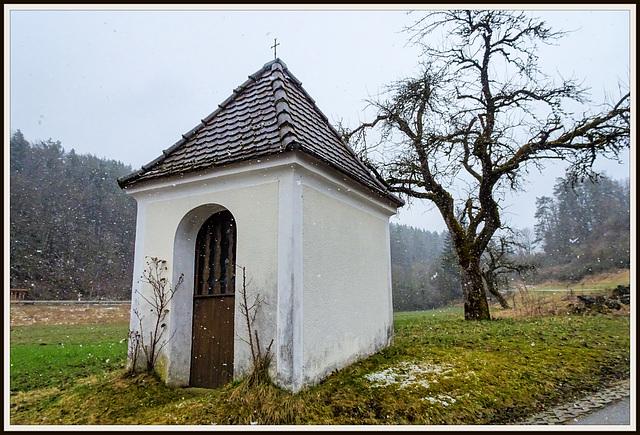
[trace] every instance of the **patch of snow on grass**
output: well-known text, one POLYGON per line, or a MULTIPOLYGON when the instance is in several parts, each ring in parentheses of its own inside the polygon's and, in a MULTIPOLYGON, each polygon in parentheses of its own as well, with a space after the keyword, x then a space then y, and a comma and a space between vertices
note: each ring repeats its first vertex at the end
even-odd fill
POLYGON ((453 397, 445 395, 439 395, 436 397, 424 397, 420 400, 427 400, 433 404, 438 403, 447 406, 456 402, 456 401, 453 397))
POLYGON ((449 365, 417 364, 404 362, 396 366, 381 371, 368 374, 363 377, 372 383, 372 387, 385 387, 391 385, 397 384, 399 388, 403 388, 413 385, 421 386, 425 388, 429 388, 429 383, 437 383, 437 379, 433 379, 441 375, 445 375, 453 371, 453 367, 449 365))

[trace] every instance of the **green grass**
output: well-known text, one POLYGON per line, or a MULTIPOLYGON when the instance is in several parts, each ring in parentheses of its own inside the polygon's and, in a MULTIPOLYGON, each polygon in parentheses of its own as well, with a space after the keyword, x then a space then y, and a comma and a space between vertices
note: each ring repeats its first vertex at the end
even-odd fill
MULTIPOLYGON (((98 370, 91 377, 69 382, 54 390, 35 390, 12 393, 10 411, 12 424, 322 424, 500 424, 517 421, 551 406, 589 393, 613 381, 628 378, 630 367, 630 320, 623 316, 563 316, 536 318, 503 319, 484 322, 465 322, 459 308, 410 313, 396 313, 394 345, 334 373, 319 384, 293 395, 270 384, 238 381, 218 390, 170 389, 150 375, 126 376, 121 369, 104 374, 104 369, 98 370), (376 373, 380 375, 391 372, 407 383, 381 386, 366 377, 376 373)), ((127 350, 122 347, 121 358, 127 350)), ((49 388, 45 383, 38 388, 49 388)))
POLYGON ((122 368, 126 357, 128 325, 107 323, 98 325, 40 325, 11 327, 10 336, 10 391, 28 391, 45 388, 65 388, 82 378, 122 368))
POLYGON ((427 319, 436 319, 440 320, 461 318, 464 315, 462 306, 451 306, 450 307, 421 311, 398 312, 394 313, 394 325, 396 332, 406 326, 412 324, 419 323, 427 319))

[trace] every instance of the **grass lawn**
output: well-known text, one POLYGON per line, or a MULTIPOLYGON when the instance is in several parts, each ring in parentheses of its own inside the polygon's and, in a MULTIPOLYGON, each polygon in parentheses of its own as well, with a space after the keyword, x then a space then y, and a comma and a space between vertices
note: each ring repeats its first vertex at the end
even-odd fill
POLYGON ((99 324, 50 325, 12 326, 10 332, 10 391, 28 391, 50 387, 64 388, 75 383, 78 379, 122 368, 126 357, 127 347, 128 324, 120 323, 99 324))
POLYGON ((380 352, 334 373, 319 384, 293 395, 270 384, 235 381, 222 389, 210 390, 190 388, 170 389, 150 375, 127 376, 121 368, 126 352, 126 325, 115 326, 71 325, 48 331, 32 329, 38 327, 11 328, 11 424, 185 424, 189 425, 264 424, 475 424, 503 424, 518 421, 545 408, 583 395, 613 381, 628 378, 630 367, 630 317, 605 315, 502 318, 485 322, 465 322, 459 308, 449 309, 395 314, 395 344, 380 352), (59 362, 53 362, 64 348, 75 349, 59 362), (78 364, 82 369, 72 373, 65 364, 78 364), (18 362, 27 370, 14 369, 18 362))

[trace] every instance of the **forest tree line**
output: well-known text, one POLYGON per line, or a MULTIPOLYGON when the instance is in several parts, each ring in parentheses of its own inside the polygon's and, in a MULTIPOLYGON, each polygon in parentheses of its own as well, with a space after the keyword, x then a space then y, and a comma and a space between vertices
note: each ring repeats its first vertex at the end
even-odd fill
MULTIPOLYGON (((486 283, 495 285, 495 289, 502 294, 513 289, 515 282, 534 284, 548 280, 576 282, 587 276, 603 272, 630 268, 630 180, 615 180, 603 175, 596 183, 586 180, 572 187, 566 178, 556 179, 552 197, 539 197, 536 201, 536 224, 533 230, 503 229, 496 234, 483 256, 481 264, 486 283)), ((401 225, 391 225, 391 251, 393 274, 394 308, 399 311, 436 308, 462 300, 460 277, 450 239, 446 231, 440 234, 401 225)), ((487 286, 488 297, 499 299, 491 294, 487 286)))
POLYGON ((394 311, 408 311, 437 308, 461 300, 462 294, 455 256, 448 233, 444 231, 440 234, 422 229, 391 223, 390 230, 393 300, 394 311))
MULTIPOLYGON (((116 179, 132 172, 132 168, 120 162, 65 151, 60 142, 49 140, 30 144, 19 130, 12 134, 10 144, 10 288, 28 288, 31 299, 127 299, 131 297, 136 210, 136 202, 117 186, 116 179)), ((559 179, 551 197, 537 198, 536 228, 500 233, 486 254, 483 266, 490 280, 492 275, 499 290, 504 291, 518 275, 511 266, 522 265, 521 274, 529 283, 547 279, 578 280, 587 275, 608 270, 630 268, 630 183, 603 177, 597 185, 588 181, 571 188, 565 186, 565 180, 559 179), (497 257, 502 263, 494 264, 497 257)), ((392 278, 394 311, 406 311, 436 308, 460 301, 462 297, 458 267, 448 232, 437 232, 390 223, 392 278)))
POLYGON ((572 188, 565 179, 558 179, 553 192, 553 197, 542 196, 536 200, 536 218, 535 235, 542 251, 536 257, 547 277, 559 280, 569 280, 576 281, 588 275, 615 269, 626 269, 630 267, 630 219, 631 195, 629 178, 619 181, 604 176, 596 183, 585 181, 572 188))
POLYGON ((10 287, 29 289, 29 298, 50 300, 61 299, 130 299, 131 292, 136 211, 135 200, 127 196, 117 185, 116 178, 132 172, 131 167, 117 161, 101 159, 90 155, 77 155, 73 149, 67 152, 58 141, 48 140, 30 144, 19 130, 12 134, 10 143, 10 287))

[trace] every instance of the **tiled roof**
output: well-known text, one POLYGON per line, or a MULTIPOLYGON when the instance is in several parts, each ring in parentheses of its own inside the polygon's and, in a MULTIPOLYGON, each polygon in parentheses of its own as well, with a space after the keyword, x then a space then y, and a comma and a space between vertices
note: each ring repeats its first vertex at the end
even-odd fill
POLYGON ((404 203, 384 187, 344 142, 297 80, 279 58, 266 64, 244 83, 234 90, 232 95, 198 125, 186 134, 159 157, 139 170, 118 180, 120 187, 129 187, 141 181, 167 177, 264 157, 294 150, 299 150, 316 158, 400 206, 404 203))

